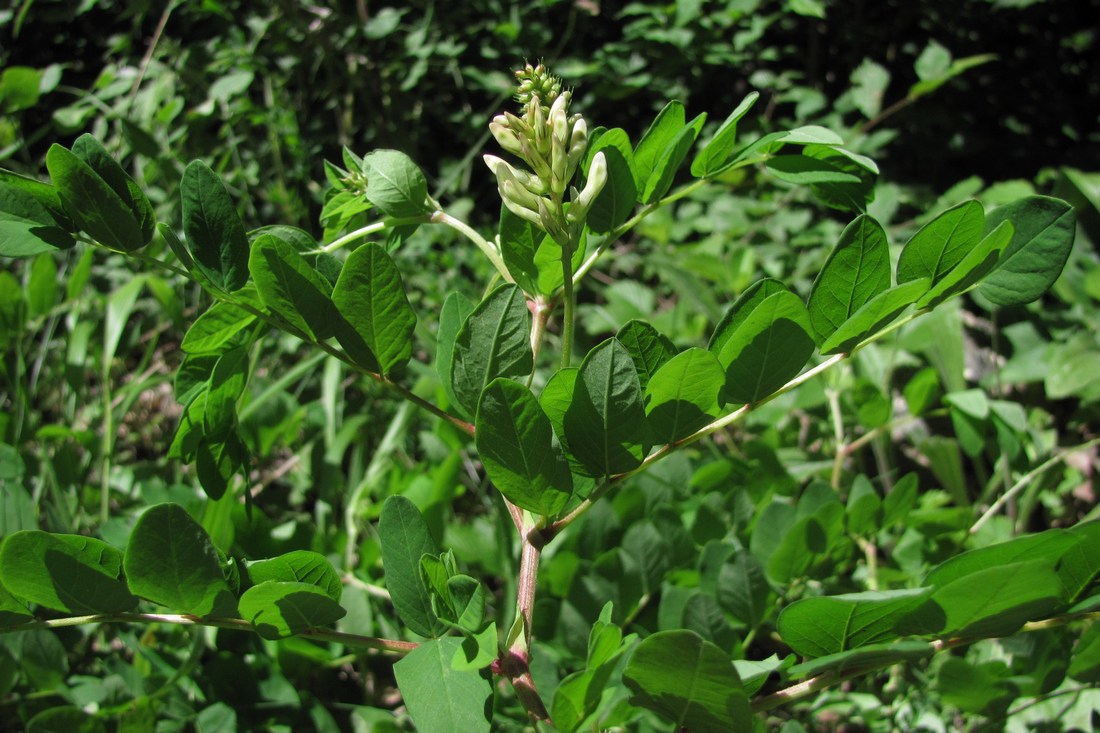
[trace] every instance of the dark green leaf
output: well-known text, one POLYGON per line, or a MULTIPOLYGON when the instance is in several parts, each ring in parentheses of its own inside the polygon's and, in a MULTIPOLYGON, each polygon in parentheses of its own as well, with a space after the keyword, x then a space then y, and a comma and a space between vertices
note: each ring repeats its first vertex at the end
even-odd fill
POLYGON ((431 596, 420 574, 421 556, 437 554, 437 550, 425 520, 415 505, 407 498, 396 495, 388 498, 383 505, 378 530, 387 585, 396 611, 408 628, 421 636, 432 637, 441 635, 446 629, 432 610, 431 596))
POLYGON ((774 156, 767 161, 767 167, 778 179, 791 183, 802 185, 830 183, 860 183, 859 177, 845 172, 827 161, 808 156, 792 154, 774 156))
MULTIPOLYGON (((25 257, 52 251, 71 248, 76 242, 71 235, 58 221, 54 213, 40 198, 28 190, 9 184, 0 176, 0 256, 15 257, 25 257)), ((52 192, 52 187, 42 184, 52 192)))
POLYGON ((903 248, 897 265, 897 282, 901 283, 920 278, 931 278, 933 286, 962 260, 962 259, 981 238, 985 219, 984 210, 979 202, 971 200, 942 212, 920 229, 903 248))
POLYGON ((103 733, 107 730, 103 720, 92 715, 77 707, 69 706, 59 706, 43 710, 32 717, 27 723, 25 733, 103 733))
POLYGON ((640 199, 641 203, 652 203, 658 201, 670 188, 678 170, 694 143, 698 134, 706 120, 706 114, 702 113, 677 132, 657 158, 653 170, 641 192, 640 199))
POLYGON ((652 175, 664 158, 666 149, 684 128, 686 119, 684 104, 675 100, 668 103, 661 111, 643 135, 634 151, 632 168, 637 192, 643 194, 652 175))
POLYGON ((426 641, 395 664, 394 673, 404 702, 419 733, 487 733, 490 729, 493 688, 488 678, 483 676, 475 669, 457 670, 452 665, 452 659, 461 652, 462 640, 456 636, 426 641))
POLYGON ((331 624, 346 615, 346 611, 324 590, 310 583, 271 580, 255 585, 243 593, 239 602, 241 617, 253 624, 260 635, 268 639, 278 639, 292 636, 311 629, 331 624))
POLYGON ((429 213, 431 208, 427 200, 427 182, 422 172, 406 154, 395 150, 376 150, 363 158, 362 169, 367 177, 366 198, 388 216, 399 218, 410 218, 429 213))
POLYGON ((452 292, 445 299, 440 313, 437 338, 436 369, 450 404, 458 405, 451 382, 452 366, 457 336, 466 319, 474 309, 475 305, 470 299, 458 292, 452 292))
POLYGON ((627 220, 633 210, 638 193, 635 177, 634 156, 627 133, 619 127, 594 136, 586 156, 585 174, 593 154, 603 151, 607 166, 607 182, 593 203, 588 215, 587 224, 592 231, 600 233, 609 232, 627 220))
POLYGON ((211 500, 217 501, 225 494, 234 475, 240 473, 246 475, 250 456, 246 446, 235 428, 232 427, 217 435, 203 434, 195 450, 196 472, 203 490, 211 500))
POLYGON ((777 628, 782 639, 796 653, 805 657, 819 657, 873 644, 891 641, 897 638, 894 628, 898 620, 915 608, 933 591, 930 587, 892 591, 870 592, 803 598, 784 608, 777 621, 777 628))
POLYGON ((269 581, 279 581, 305 583, 318 587, 335 602, 339 602, 342 594, 342 582, 340 576, 330 562, 322 554, 304 550, 296 550, 276 557, 257 561, 248 564, 248 574, 254 584, 260 584, 269 581))
POLYGON ((918 309, 934 307, 947 299, 963 292, 980 280, 995 267, 1003 251, 1012 239, 1013 233, 1012 224, 1007 220, 1002 222, 991 231, 961 259, 957 265, 933 286, 915 303, 918 309))
POLYGON ((376 362, 383 374, 389 374, 393 369, 406 363, 411 358, 416 317, 408 301, 400 274, 393 261, 383 248, 375 244, 365 244, 348 256, 332 294, 332 302, 351 329, 339 328, 336 334, 339 341, 353 358, 363 366, 369 368, 376 362), (373 356, 366 363, 355 356, 365 352, 373 356))
POLYGON ((535 259, 539 244, 546 234, 537 229, 529 222, 516 215, 506 206, 502 205, 499 219, 498 232, 502 259, 516 283, 528 294, 538 294, 538 270, 535 259))
POLYGON ((726 311, 716 326, 709 340, 707 348, 717 356, 739 327, 754 309, 766 298, 776 293, 788 291, 787 287, 780 281, 772 278, 764 278, 751 284, 741 295, 726 311))
POLYGON ((638 466, 644 456, 643 441, 644 410, 637 372, 629 351, 613 337, 593 348, 582 362, 577 377, 572 401, 564 417, 564 429, 569 448, 590 475, 598 477, 629 471, 638 466))
POLYGON ((935 649, 930 643, 918 641, 901 641, 893 643, 874 644, 851 650, 828 655, 791 667, 787 673, 794 679, 811 677, 830 672, 839 674, 852 673, 862 670, 871 671, 907 661, 915 661, 933 656, 935 649))
POLYGON ((645 407, 650 438, 656 444, 671 443, 689 435, 719 415, 719 395, 725 380, 725 372, 713 353, 700 348, 690 348, 675 356, 656 371, 645 389, 645 407))
POLYGON ((763 620, 768 610, 768 599, 771 594, 769 585, 763 569, 758 560, 748 551, 740 551, 730 560, 724 563, 719 570, 716 583, 715 596, 720 606, 731 613, 734 617, 750 628, 758 626, 763 620))
POLYGON ((211 374, 204 411, 203 424, 203 434, 208 437, 219 438, 236 426, 237 410, 237 403, 244 391, 249 371, 250 361, 248 347, 242 346, 226 352, 219 357, 211 374))
POLYGON ((533 367, 533 355, 530 342, 530 316, 522 289, 513 284, 506 284, 494 289, 469 315, 456 335, 450 379, 456 399, 467 415, 474 416, 482 391, 489 382, 499 377, 518 378, 528 375, 533 367))
POLYGON ((931 283, 929 278, 920 278, 888 289, 880 293, 865 303, 845 321, 820 345, 821 354, 830 354, 849 351, 865 339, 872 336, 895 319, 919 297, 928 291, 931 283))
POLYGON ((110 155, 100 142, 90 134, 84 134, 77 138, 72 147, 72 152, 89 166, 119 197, 128 207, 140 227, 143 239, 142 244, 147 244, 152 238, 156 228, 155 214, 151 203, 139 186, 110 155))
POLYGON ((219 302, 213 304, 210 308, 197 318, 185 334, 180 347, 185 353, 197 355, 208 354, 220 354, 241 344, 245 330, 255 322, 256 316, 233 303, 219 302))
POLYGON ((1071 251, 1076 231, 1074 210, 1063 200, 1039 196, 1030 196, 994 210, 988 218, 986 226, 988 232, 1005 220, 1011 222, 1014 228, 1013 237, 993 272, 983 280, 980 293, 994 304, 1002 307, 1027 303, 1037 299, 1048 290, 1061 273, 1071 251))
POLYGON ((676 348, 668 338, 660 333, 648 322, 637 320, 630 320, 620 328, 615 337, 629 352, 637 369, 640 386, 644 390, 653 374, 672 358, 676 353, 676 348))
POLYGON ((728 159, 734 147, 736 141, 737 123, 748 112, 759 97, 759 93, 754 91, 748 94, 722 124, 711 139, 700 151, 696 156, 691 166, 691 174, 701 178, 713 175, 719 171, 728 159))
POLYGON ((129 591, 122 576, 122 552, 98 539, 76 535, 53 534, 35 530, 27 530, 8 535, 0 548, 0 576, 6 589, 20 599, 50 608, 75 614, 114 613, 131 610, 138 601, 129 591))
POLYGON ((201 616, 236 616, 236 604, 223 573, 217 550, 205 531, 181 506, 174 504, 159 504, 149 508, 139 517, 132 531, 123 561, 127 582, 132 593, 177 612, 201 616))
POLYGON ((639 643, 623 673, 623 680, 633 694, 631 700, 633 704, 654 711, 680 728, 697 733, 725 733, 736 730, 747 730, 752 727, 747 698, 729 656, 719 648, 690 631, 677 630, 656 632, 639 643))
POLYGON ((551 423, 530 390, 515 381, 499 378, 494 380, 483 390, 477 411, 475 436, 479 455, 489 477, 504 496, 519 507, 541 515, 554 516, 564 508, 572 492, 571 476, 562 454, 554 443, 551 423))
POLYGON ((1052 564, 1057 564, 1068 550, 1078 544, 1080 538, 1073 533, 1065 530, 1053 529, 1036 534, 1019 537, 1008 541, 961 553, 935 567, 925 578, 924 584, 939 588, 966 576, 986 569, 1017 562, 1032 560, 1045 560, 1052 564))
POLYGON ((68 213, 77 227, 105 246, 118 251, 127 252, 136 250, 147 243, 141 225, 126 202, 89 166, 76 155, 58 144, 53 144, 47 152, 46 162, 51 178, 68 213))
MULTIPOLYGON (((0 628, 15 626, 33 620, 33 616, 27 606, 11 594, 4 585, 0 585, 0 628)), ((0 559, 0 570, 4 570, 2 559, 0 559)), ((0 692, 6 688, 0 681, 0 692)), ((3 664, 2 652, 0 652, 0 665, 3 664)))
POLYGON ((1082 599, 1100 576, 1100 522, 1093 521, 1075 526, 1069 531, 1080 538, 1080 542, 1073 546, 1063 555, 1057 572, 1064 586, 1064 595, 1068 603, 1075 603, 1082 599))
POLYGON ((811 328, 806 307, 798 297, 789 292, 779 292, 766 298, 752 310, 717 354, 719 361, 726 370, 726 382, 723 394, 725 402, 754 403, 767 396, 798 374, 814 350, 814 339, 810 336, 811 328))
POLYGON ((204 162, 195 159, 185 169, 181 184, 183 227, 189 248, 197 268, 215 287, 225 291, 236 291, 247 283, 249 275, 249 246, 244 227, 226 188, 216 173, 204 162))
POLYGON ((863 214, 846 227, 839 240, 814 282, 808 301, 810 321, 820 341, 826 340, 867 303, 891 287, 889 246, 886 235, 880 224, 869 216, 863 214))
POLYGON ((248 267, 263 303, 274 313, 305 337, 320 341, 331 337, 336 329, 338 318, 331 300, 332 287, 291 245, 272 235, 262 235, 253 243, 248 260, 248 267))

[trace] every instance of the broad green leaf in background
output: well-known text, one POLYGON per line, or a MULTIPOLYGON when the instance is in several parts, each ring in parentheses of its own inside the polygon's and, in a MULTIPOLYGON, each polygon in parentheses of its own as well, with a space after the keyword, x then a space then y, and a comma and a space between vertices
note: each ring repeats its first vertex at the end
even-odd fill
POLYGON ((932 591, 931 587, 890 591, 868 592, 804 598, 786 606, 778 618, 777 627, 780 635, 796 654, 806 657, 820 657, 872 644, 895 640, 899 635, 893 630, 897 621, 918 606, 932 591))
POLYGON ((470 313, 456 335, 450 379, 458 404, 471 416, 475 415, 480 394, 487 384, 497 377, 516 378, 527 376, 533 368, 533 355, 530 342, 530 316, 522 290, 514 284, 505 284, 495 289, 470 313))
POLYGON ((702 113, 680 129, 656 158, 653 170, 640 194, 640 201, 647 204, 658 201, 669 189, 680 166, 693 145, 706 119, 706 113, 702 113))
POLYGON ((475 308, 475 304, 464 295, 458 292, 451 292, 445 299, 440 312, 437 337, 436 370, 450 404, 454 405, 458 404, 452 385, 451 374, 457 336, 466 319, 475 308))
POLYGON ((615 337, 629 352, 637 369, 640 387, 644 390, 653 374, 672 358, 676 353, 676 348, 668 338, 660 333, 648 322, 637 320, 630 320, 620 328, 615 337))
POLYGON ((1068 550, 1080 542, 1081 537, 1067 530, 1052 529, 1036 534, 1023 536, 1004 542, 961 553, 935 567, 925 578, 924 585, 942 587, 953 581, 982 570, 1012 563, 1030 560, 1046 560, 1053 564, 1058 564, 1068 550))
POLYGON ((863 214, 845 228, 839 240, 813 284, 807 305, 812 326, 820 341, 826 340, 868 302, 888 289, 891 283, 889 246, 886 235, 880 224, 869 216, 863 214))
POLYGON ((331 624, 346 615, 346 611, 323 589, 311 583, 269 580, 255 585, 242 594, 239 603, 241 617, 253 624, 260 635, 267 639, 277 639, 295 635, 307 630, 331 624))
POLYGON ((197 268, 215 287, 228 292, 237 290, 247 283, 249 275, 249 245, 243 224, 226 188, 216 173, 204 162, 195 159, 185 169, 181 183, 183 227, 189 249, 197 268))
POLYGON ((644 456, 643 441, 644 413, 641 390, 636 369, 629 351, 613 337, 593 348, 579 367, 572 401, 564 417, 564 429, 569 448, 590 475, 600 477, 632 470, 638 466, 644 456))
POLYGON ((184 336, 180 347, 186 354, 218 354, 241 344, 243 332, 255 322, 256 316, 233 303, 219 302, 214 304, 194 321, 184 336))
POLYGON ((658 713, 678 727, 696 733, 722 733, 751 729, 752 723, 746 695, 728 654, 691 631, 673 630, 654 633, 638 644, 623 673, 623 680, 632 693, 631 703, 658 713))
POLYGON ((727 161, 736 143, 737 123, 751 108, 759 97, 759 93, 754 91, 747 95, 721 125, 707 144, 703 146, 692 162, 690 171, 693 176, 701 178, 716 174, 727 161))
POLYGON ((237 420, 237 403, 244 391, 250 368, 250 358, 248 346, 240 346, 219 356, 210 378, 203 415, 203 434, 208 438, 220 438, 235 427, 237 420))
POLYGON ((980 280, 995 267, 1003 251, 1012 239, 1013 229, 1011 222, 1004 220, 992 230, 960 260, 958 264, 934 285, 915 304, 918 309, 935 306, 947 299, 963 292, 980 280))
POLYGON ((252 245, 248 260, 248 267, 263 303, 275 314, 307 337, 320 341, 331 337, 336 329, 338 317, 331 300, 332 286, 288 243, 268 233, 259 237, 252 245))
POLYGON ((421 556, 437 554, 437 549, 425 520, 415 505, 406 497, 394 494, 384 502, 379 522, 378 530, 387 585, 395 610, 409 629, 422 636, 433 637, 441 635, 446 629, 432 610, 431 596, 420 572, 421 556))
POLYGON ((715 327, 707 345, 707 349, 718 355, 726 344, 749 315, 764 299, 776 293, 789 291, 787 287, 781 282, 773 278, 764 278, 755 282, 747 288, 735 302, 729 306, 721 319, 715 327))
POLYGON ((107 729, 106 725, 103 720, 75 706, 63 705, 43 710, 35 715, 26 723, 25 733, 104 733, 107 729))
POLYGON ((77 138, 72 147, 72 152, 89 166, 119 197, 127 206, 138 223, 142 233, 142 245, 150 243, 156 229, 155 214, 151 203, 141 188, 122 168, 95 137, 89 134, 84 134, 77 138))
POLYGON ((920 278, 931 278, 933 286, 963 259, 966 254, 981 239, 985 218, 984 210, 979 202, 971 200, 944 211, 922 227, 904 246, 897 265, 897 282, 901 283, 920 278))
POLYGON ((431 209, 427 199, 427 183, 423 173, 406 154, 395 150, 377 150, 363 157, 362 168, 367 177, 366 198, 388 216, 399 218, 412 218, 429 213, 431 209))
POLYGON ((138 600, 130 593, 122 576, 122 552, 98 539, 76 535, 53 534, 37 530, 25 530, 9 535, 0 547, 0 576, 6 589, 20 599, 56 610, 77 614, 115 613, 132 609, 138 600))
POLYGON ((666 149, 685 127, 685 107, 681 102, 673 100, 662 109, 638 142, 633 155, 633 168, 636 190, 641 198, 654 171, 662 162, 666 149))
POLYGON ((649 436, 654 444, 672 443, 688 435, 709 422, 719 414, 719 394, 725 381, 725 372, 714 353, 698 348, 689 348, 669 360, 655 372, 645 389, 645 406, 649 436))
POLYGON ((360 247, 348 256, 332 294, 332 302, 351 330, 342 327, 337 330, 336 337, 348 352, 362 366, 371 367, 355 357, 365 348, 375 359, 383 374, 389 374, 393 369, 406 363, 411 358, 416 317, 408 301, 401 277, 394 262, 380 245, 369 243, 360 247))
POLYGON ((463 639, 456 637, 445 637, 424 642, 394 665, 395 677, 404 702, 419 733, 486 733, 490 730, 493 688, 491 682, 475 669, 456 670, 450 662, 460 650, 463 639))
POLYGON ((70 248, 75 244, 75 240, 45 203, 29 191, 10 184, 0 176, 0 256, 13 257, 26 257, 41 253, 70 248))
POLYGON ((771 592, 764 570, 757 559, 749 551, 741 550, 721 566, 716 579, 715 596, 718 604, 735 618, 750 628, 754 628, 762 622, 769 609, 768 602, 771 592))
POLYGON ((607 233, 627 220, 632 212, 639 193, 635 176, 634 154, 627 134, 621 127, 609 130, 593 131, 592 141, 586 154, 585 165, 585 175, 592 158, 597 152, 603 151, 607 167, 607 182, 593 203, 587 218, 587 225, 593 232, 607 233))
POLYGON ((874 670, 909 661, 915 661, 930 657, 935 653, 935 649, 931 644, 921 641, 899 641, 864 646, 859 648, 827 655, 790 667, 787 673, 793 679, 805 678, 831 672, 839 674, 863 670, 874 670))
POLYGON ((199 616, 236 616, 236 605, 223 572, 216 547, 201 526, 180 505, 167 503, 152 506, 139 517, 131 533, 123 561, 127 582, 132 593, 177 612, 199 616))
POLYGON ((1048 290, 1061 273, 1071 251, 1076 231, 1076 217, 1073 209, 1065 201, 1042 196, 1029 196, 996 209, 987 217, 986 230, 990 231, 1004 221, 1010 221, 1015 229, 1012 239, 1004 251, 995 269, 983 281, 979 292, 993 304, 1002 307, 1027 303, 1037 299, 1048 290))
POLYGON ((850 350, 866 338, 874 334, 894 320, 919 297, 929 291, 931 280, 927 278, 920 278, 890 288, 880 293, 868 301, 837 328, 820 346, 820 352, 826 355, 850 350))
POLYGON ((766 298, 752 310, 717 354, 719 361, 726 370, 726 382, 723 392, 724 402, 754 403, 767 396, 798 374, 812 354, 815 346, 811 333, 812 328, 805 306, 797 296, 789 292, 779 292, 766 298))
POLYGON ((123 252, 135 251, 144 245, 146 241, 142 227, 129 206, 91 167, 72 152, 57 144, 53 144, 45 155, 47 168, 66 210, 78 227, 104 246, 123 252))
POLYGON ((1000 564, 962 575, 937 588, 929 598, 898 624, 897 629, 900 633, 983 637, 1008 635, 1019 629, 1025 622, 1051 612, 1062 603, 1063 586, 1055 570, 1055 562, 1045 558, 1000 564))
POLYGON ((498 236, 502 259, 515 282, 528 294, 538 294, 538 270, 534 259, 540 242, 546 234, 535 228, 531 223, 516 215, 502 203, 498 226, 498 236))
POLYGON ((1093 521, 1076 525, 1069 532, 1079 537, 1081 541, 1066 551, 1062 557, 1058 569, 1059 577, 1064 587, 1064 593, 1067 603, 1077 603, 1093 587, 1100 575, 1100 522, 1093 521))
POLYGON ((248 563, 248 574, 253 583, 258 585, 267 581, 284 581, 310 584, 319 588, 334 601, 339 602, 343 586, 340 576, 330 562, 320 553, 304 550, 296 550, 276 557, 248 563))
POLYGON ((235 426, 217 435, 202 435, 195 449, 196 472, 203 489, 210 499, 216 501, 222 497, 228 489, 233 476, 246 471, 250 457, 248 449, 235 428, 235 426))
POLYGON ((541 515, 554 516, 564 508, 572 492, 572 479, 562 454, 553 441, 554 434, 550 420, 528 388, 512 380, 499 378, 492 381, 482 392, 475 420, 475 437, 479 455, 489 477, 504 496, 519 507, 541 515))

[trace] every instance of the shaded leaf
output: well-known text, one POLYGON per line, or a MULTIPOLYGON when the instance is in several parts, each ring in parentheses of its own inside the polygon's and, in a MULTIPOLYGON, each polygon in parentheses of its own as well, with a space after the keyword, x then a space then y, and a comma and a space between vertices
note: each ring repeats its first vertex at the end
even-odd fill
POLYGON ((505 284, 492 291, 467 317, 456 335, 450 379, 458 405, 470 416, 475 414, 482 391, 489 382, 499 377, 516 378, 529 374, 533 367, 533 355, 530 342, 530 316, 522 289, 513 284, 505 284))
POLYGON ((604 233, 609 232, 627 220, 632 212, 639 193, 635 176, 634 154, 627 133, 619 127, 594 135, 586 155, 585 172, 587 176, 587 167, 595 153, 603 151, 607 167, 607 181, 588 212, 587 225, 593 232, 604 233))
POLYGON ((903 248, 897 266, 897 282, 901 283, 920 278, 930 278, 934 285, 963 259, 966 254, 981 239, 985 218, 984 210, 979 202, 971 200, 944 211, 922 227, 903 248))
POLYGON ((928 292, 931 280, 927 278, 921 278, 889 288, 870 299, 837 328, 820 346, 820 352, 827 355, 851 350, 863 340, 875 334, 881 329, 893 321, 921 295, 928 292))
POLYGON ((980 291, 991 303, 1002 307, 1027 303, 1037 299, 1050 288, 1061 273, 1071 251, 1076 231, 1074 210, 1065 201, 1041 196, 1030 196, 994 210, 988 217, 986 228, 990 231, 1004 221, 1010 221, 1015 229, 1012 240, 1005 249, 994 271, 983 280, 980 291))
POLYGON ((394 665, 394 674, 403 699, 417 730, 421 733, 489 732, 490 728, 493 688, 488 678, 484 677, 475 669, 455 669, 450 662, 461 651, 462 639, 455 637, 445 637, 424 642, 394 665))
POLYGON ((868 215, 861 215, 844 229, 837 244, 813 284, 807 305, 811 323, 820 341, 824 341, 834 334, 836 330, 868 302, 888 289, 891 281, 889 247, 886 235, 880 224, 868 215))
POLYGON ((637 369, 640 386, 644 390, 652 375, 676 354, 676 348, 668 338, 660 333, 648 322, 637 320, 632 320, 625 323, 614 336, 629 352, 637 369))
POLYGON ((306 338, 321 341, 334 335, 337 319, 331 299, 332 286, 289 244, 271 234, 261 236, 253 243, 247 263, 261 299, 268 308, 306 338))
POLYGON ((332 302, 350 329, 338 327, 336 335, 341 344, 360 365, 370 369, 376 364, 385 375, 406 363, 411 358, 416 317, 408 301, 401 277, 391 257, 378 245, 370 243, 362 246, 350 254, 344 264, 337 282, 332 291, 332 302))
POLYGON ((257 585, 269 581, 305 583, 315 586, 320 589, 332 600, 337 602, 341 599, 343 585, 339 574, 325 556, 315 552, 303 550, 296 550, 276 557, 248 563, 248 574, 253 583, 257 585))
POLYGON ((48 171, 67 212, 77 227, 105 246, 123 252, 135 251, 147 242, 140 224, 127 204, 91 167, 72 152, 55 143, 47 152, 46 163, 48 171))
POLYGON ((446 629, 432 610, 431 596, 420 574, 421 556, 437 554, 437 550, 425 520, 415 505, 404 496, 395 495, 388 498, 383 505, 378 530, 387 585, 395 610, 408 628, 421 636, 432 637, 441 635, 446 629))
POLYGON ((916 607, 932 593, 931 587, 890 591, 870 592, 803 598, 785 607, 776 622, 779 634, 795 653, 805 657, 819 657, 873 644, 891 641, 899 636, 893 629, 898 621, 916 607))
POLYGON ((673 357, 657 370, 645 389, 645 408, 650 439, 656 444, 671 443, 689 435, 719 415, 719 394, 725 381, 725 371, 712 352, 697 348, 690 348, 673 357))
POLYGON ((728 160, 736 142, 737 123, 751 108, 759 97, 759 93, 754 91, 747 95, 721 125, 707 144, 703 146, 693 161, 690 170, 695 177, 706 177, 716 174, 728 160))
POLYGON ((1012 224, 1003 220, 963 257, 956 266, 935 284, 916 303, 916 308, 934 307, 947 299, 963 292, 980 280, 995 267, 1001 254, 1012 238, 1013 233, 1012 224))
POLYGON ((346 615, 346 611, 323 589, 309 583, 271 580, 254 585, 242 594, 239 603, 241 617, 253 624, 260 635, 268 640, 284 638, 333 623, 346 615))
POLYGON ((217 288, 230 292, 245 286, 249 276, 249 246, 244 226, 224 185, 217 174, 204 162, 195 159, 185 169, 181 184, 183 227, 189 249, 198 270, 217 288))

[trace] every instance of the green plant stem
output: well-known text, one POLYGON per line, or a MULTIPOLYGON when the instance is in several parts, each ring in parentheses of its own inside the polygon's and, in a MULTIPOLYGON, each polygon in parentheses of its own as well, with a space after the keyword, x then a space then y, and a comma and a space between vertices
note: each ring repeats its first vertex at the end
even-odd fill
POLYGON ((834 490, 839 490, 844 461, 847 454, 845 450, 845 438, 843 420, 838 391, 832 388, 827 388, 825 392, 834 431, 834 437, 836 445, 830 484, 834 490))
POLYGON ((969 530, 970 534, 975 534, 1010 501, 1022 491, 1034 479, 1060 462, 1064 461, 1067 456, 1100 445, 1100 437, 1074 447, 1068 448, 1057 454, 1033 469, 1023 476, 991 505, 975 522, 969 530))
MULTIPOLYGON (((254 632, 256 628, 246 620, 222 617, 202 617, 186 614, 130 613, 98 614, 34 621, 10 627, 0 628, 0 634, 39 629, 49 629, 106 623, 166 623, 187 626, 200 626, 254 632)), ((403 654, 410 652, 419 645, 414 642, 384 639, 323 629, 309 629, 297 635, 301 637, 343 644, 347 646, 403 654)))
POLYGON ((572 247, 562 246, 563 285, 563 321, 561 351, 561 368, 564 369, 570 366, 574 338, 575 320, 575 290, 574 286, 571 260, 572 252, 572 247))
POLYGON ((443 224, 460 233, 476 245, 489 260, 500 275, 508 282, 515 282, 504 263, 500 252, 497 246, 483 237, 475 230, 464 222, 448 214, 442 210, 437 210, 430 217, 430 222, 443 224))
MULTIPOLYGON (((896 666, 903 662, 887 662, 887 663, 864 667, 844 672, 826 672, 765 696, 758 698, 752 702, 751 708, 754 713, 765 712, 805 697, 813 693, 874 672, 896 666)), ((1031 622, 1023 626, 1018 633, 1024 633, 1065 626, 1075 621, 1100 619, 1100 612, 1084 613, 1031 622)), ((934 654, 985 640, 985 636, 981 638, 959 638, 934 640, 930 644, 934 654)))

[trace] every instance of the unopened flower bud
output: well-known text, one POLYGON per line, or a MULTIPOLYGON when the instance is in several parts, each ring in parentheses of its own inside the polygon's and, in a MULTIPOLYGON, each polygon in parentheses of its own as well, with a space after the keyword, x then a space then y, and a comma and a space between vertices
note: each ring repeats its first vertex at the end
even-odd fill
POLYGON ((567 171, 566 176, 567 180, 571 180, 577 168, 587 149, 588 145, 587 125, 583 118, 579 118, 573 122, 570 137, 567 160, 567 171))
POLYGON ((522 206, 509 199, 501 189, 500 194, 505 206, 514 214, 535 226, 541 228, 543 224, 538 213, 522 206))
POLYGON ((589 168, 587 181, 579 194, 574 196, 570 213, 573 222, 579 222, 584 220, 594 201, 602 190, 607 180, 607 171, 606 158, 601 150, 594 155, 589 168))
POLYGON ((571 241, 567 231, 564 226, 565 222, 560 221, 545 199, 539 197, 538 202, 538 209, 542 227, 559 244, 564 246, 571 241))
POLYGON ((531 141, 522 137, 519 139, 523 152, 521 156, 528 164, 537 176, 548 180, 551 176, 551 168, 550 164, 543 155, 538 152, 531 141))
POLYGON ((514 130, 509 127, 494 120, 490 123, 489 128, 494 138, 501 147, 508 152, 518 156, 522 156, 522 149, 519 138, 514 130))

